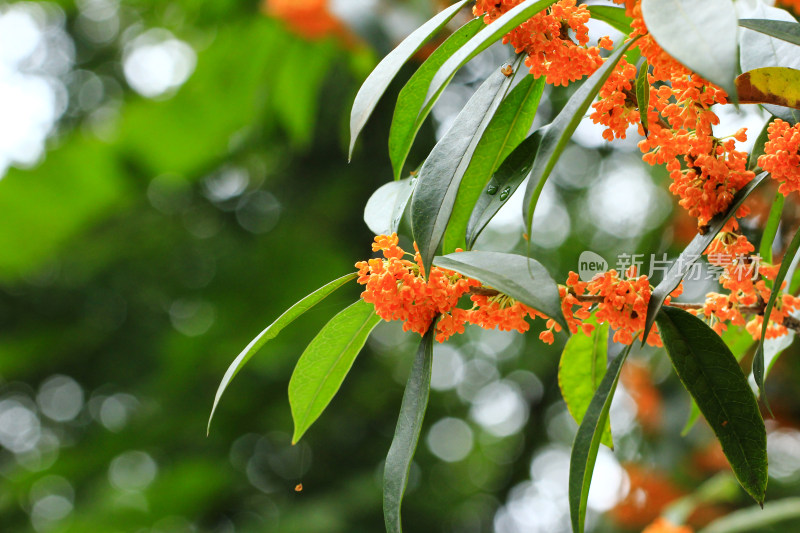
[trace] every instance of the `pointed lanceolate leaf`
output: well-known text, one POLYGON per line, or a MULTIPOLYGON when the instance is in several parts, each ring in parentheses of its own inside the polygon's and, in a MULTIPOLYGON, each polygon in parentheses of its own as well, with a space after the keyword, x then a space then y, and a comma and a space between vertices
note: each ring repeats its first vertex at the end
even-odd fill
POLYGON ((800 70, 783 67, 763 67, 746 72, 738 76, 735 81, 741 103, 769 104, 796 109, 800 109, 800 70))
POLYGON ((368 336, 381 320, 375 312, 373 305, 360 300, 339 313, 330 320, 310 343, 298 361, 289 383, 289 399, 294 425, 293 443, 297 442, 324 410, 339 389, 368 336))
MULTIPOLYGON (((742 25, 740 29, 739 41, 740 45, 740 61, 741 73, 764 67, 784 67, 800 69, 800 49, 794 44, 761 32, 750 29, 746 25, 742 25)), ((795 27, 798 23, 786 10, 768 6, 761 2, 757 2, 745 15, 749 18, 761 19, 763 23, 770 24, 774 22, 790 24, 795 27)), ((764 104, 765 108, 774 115, 793 124, 800 119, 800 110, 769 104, 764 104)))
POLYGON ((537 79, 526 75, 502 102, 477 146, 461 182, 448 226, 443 240, 443 253, 448 253, 466 246, 465 237, 469 221, 474 208, 482 193, 486 191, 487 183, 493 174, 510 153, 524 140, 532 125, 545 84, 544 76, 537 79))
POLYGON ((278 335, 278 333, 297 318, 342 286, 355 278, 358 274, 352 273, 335 280, 318 289, 293 305, 251 341, 234 360, 226 371, 217 390, 208 423, 207 431, 208 433, 216 409, 223 394, 232 380, 241 369, 264 344, 278 335))
POLYGON ((761 173, 755 177, 752 181, 736 193, 727 210, 714 216, 709 222, 703 233, 698 233, 671 266, 661 281, 654 289, 649 300, 643 339, 646 339, 653 324, 656 316, 667 296, 676 289, 685 275, 709 245, 731 216, 735 213, 750 194, 769 174, 761 173))
POLYGON ((364 220, 369 229, 376 235, 387 235, 397 231, 403 214, 416 184, 416 178, 407 178, 402 180, 387 183, 376 190, 366 203, 364 214, 364 220))
POLYGON ((402 42, 378 64, 362 85, 355 98, 351 112, 350 123, 350 139, 349 156, 352 157, 353 149, 358 136, 375 108, 379 100, 391 82, 409 58, 413 56, 426 42, 454 17, 459 10, 466 4, 468 0, 461 0, 435 16, 417 29, 402 42))
POLYGON ((631 25, 633 19, 625 14, 625 8, 619 7, 615 7, 604 5, 592 5, 588 7, 592 19, 603 21, 622 33, 626 35, 630 34, 632 30, 631 25))
POLYGON ((400 178, 405 162, 415 138, 420 128, 445 86, 443 86, 433 100, 423 107, 432 78, 446 60, 476 34, 484 25, 482 19, 477 18, 467 23, 454 33, 438 47, 416 71, 399 93, 392 120, 389 137, 389 153, 394 171, 395 180, 400 178))
POLYGON ((530 172, 542 138, 548 126, 538 129, 527 138, 506 158, 487 184, 477 201, 470 218, 466 232, 466 241, 467 249, 471 249, 481 232, 526 178, 530 172))
POLYGON ((753 360, 752 367, 753 375, 760 392, 763 392, 765 372, 764 341, 766 334, 768 322, 778 294, 782 292, 781 287, 791 264, 792 260, 800 247, 800 230, 798 230, 786 250, 782 263, 773 283, 773 288, 763 314, 764 318, 762 328, 761 337, 753 360))
POLYGON ((612 54, 596 72, 585 81, 581 85, 570 98, 559 114, 548 127, 541 139, 540 145, 531 171, 523 202, 523 215, 528 235, 531 235, 531 228, 536 204, 543 188, 552 170, 575 130, 604 84, 630 45, 635 41, 631 40, 624 44, 612 54))
POLYGON ((646 133, 648 130, 648 115, 650 95, 650 86, 648 78, 649 63, 645 60, 640 67, 638 73, 636 81, 636 88, 637 106, 639 110, 641 123, 646 133))
MULTIPOLYGON (((419 248, 426 275, 430 270, 433 258, 442 240, 454 206, 461 181, 480 140, 511 84, 511 78, 504 75, 502 69, 498 69, 481 85, 456 118, 452 126, 433 149, 419 172, 418 183, 411 200, 411 215, 414 238, 419 248)), ((522 62, 517 59, 514 69, 522 62)))
POLYGON ((459 252, 435 258, 434 265, 454 271, 474 279, 539 311, 558 322, 564 329, 568 330, 561 308, 561 302, 557 285, 544 267, 538 262, 530 258, 515 254, 496 252, 472 251, 468 252, 459 252))
POLYGON ((758 158, 765 153, 765 145, 769 138, 768 128, 771 121, 767 120, 755 141, 751 151, 748 157, 747 169, 753 171, 759 168, 758 165, 758 158))
POLYGON ((385 462, 383 488, 383 504, 385 525, 387 533, 402 533, 401 505, 408 479, 409 471, 418 442, 429 396, 433 354, 433 343, 435 327, 435 320, 422 339, 407 382, 393 439, 385 462))
POLYGON ((767 481, 766 431, 755 397, 736 359, 720 337, 701 319, 683 310, 671 307, 664 307, 656 318, 662 340, 680 380, 696 402, 700 410, 717 437, 737 479, 746 491, 759 503, 763 503, 767 481))
MULTIPOLYGON (((609 328, 608 323, 598 326, 593 320, 594 330, 590 336, 580 334, 572 335, 567 342, 561 356, 558 372, 558 381, 561 392, 568 409, 574 420, 580 424, 588 407, 606 372, 609 328)), ((607 420, 603 431, 601 443, 613 449, 610 421, 607 420)))
POLYGON ((761 239, 759 249, 759 253, 761 260, 772 265, 772 249, 778 230, 780 223, 784 205, 785 197, 782 193, 778 192, 772 205, 761 239))
POLYGON ((571 453, 568 492, 570 508, 570 515, 573 533, 583 533, 584 529, 587 501, 594 467, 602 435, 608 419, 611 404, 618 382, 623 364, 633 345, 629 345, 612 361, 590 403, 576 434, 571 453))
POLYGON ((796 45, 800 46, 800 26, 797 22, 763 19, 742 19, 738 21, 740 26, 765 34, 796 45))
POLYGON ((536 14, 553 4, 557 0, 526 0, 505 13, 483 29, 465 45, 449 58, 436 74, 433 79, 428 90, 424 107, 438 95, 443 87, 448 83, 459 69, 469 61, 491 45, 498 41, 509 32, 536 14))
POLYGON ((753 506, 734 511, 713 521, 697 533, 749 533, 771 531, 791 531, 800 517, 800 498, 793 497, 770 502, 764 505, 764 509, 753 506))
POLYGON ((700 2, 693 0, 642 0, 641 7, 643 18, 649 32, 655 40, 667 53, 692 71, 723 88, 731 98, 735 100, 735 91, 733 81, 736 74, 738 59, 738 44, 737 39, 738 23, 736 11, 732 0, 704 0, 700 2))

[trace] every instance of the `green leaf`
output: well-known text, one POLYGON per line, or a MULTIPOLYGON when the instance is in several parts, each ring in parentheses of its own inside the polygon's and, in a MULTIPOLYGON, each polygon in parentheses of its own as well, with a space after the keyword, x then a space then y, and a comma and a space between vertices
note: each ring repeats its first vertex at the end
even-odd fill
POLYGON ((754 395, 734 356, 719 336, 699 318, 680 309, 665 306, 658 315, 657 322, 662 340, 680 380, 696 402, 700 410, 717 437, 737 479, 746 491, 759 503, 763 503, 767 481, 766 430, 754 395))
POLYGON ((734 511, 712 522, 697 533, 750 533, 762 531, 773 531, 772 526, 784 522, 800 518, 800 498, 787 498, 765 504, 764 508, 751 507, 734 511))
POLYGON ((776 298, 781 291, 781 287, 789 269, 792 261, 800 246, 800 231, 799 229, 788 246, 784 255, 785 260, 781 264, 780 268, 773 283, 773 287, 768 301, 764 311, 761 337, 756 350, 752 365, 752 372, 760 393, 763 393, 765 374, 764 342, 770 315, 775 303, 776 298))
POLYGON ((759 253, 762 261, 772 264, 772 247, 780 224, 785 198, 784 194, 776 193, 775 199, 770 210, 769 216, 763 232, 759 248, 759 253))
POLYGON ((530 236, 535 207, 542 190, 552 170, 575 130, 600 90, 627 49, 636 40, 632 40, 625 43, 612 54, 596 72, 584 82, 575 92, 558 115, 544 132, 538 151, 534 160, 523 203, 523 215, 527 232, 530 236))
POLYGON ((366 203, 364 214, 364 220, 369 229, 376 235, 389 234, 397 231, 403 214, 416 184, 416 178, 407 178, 402 180, 386 183, 376 190, 366 203))
POLYGON ((558 287, 545 268, 539 262, 521 255, 497 252, 471 251, 459 252, 435 258, 434 265, 451 270, 479 281, 483 284, 495 289, 543 313, 557 322, 568 332, 568 328, 562 313, 558 287))
POLYGON ((492 177, 477 201, 470 218, 466 232, 466 239, 467 249, 471 249, 480 234, 486 226, 529 174, 538 151, 542 137, 548 126, 538 129, 527 138, 506 158, 492 177))
POLYGON ((650 93, 650 86, 648 78, 649 63, 645 60, 639 69, 636 81, 636 90, 637 104, 640 114, 641 123, 644 129, 645 133, 648 131, 648 116, 650 93))
POLYGON ((569 484, 569 499, 572 528, 574 533, 583 533, 588 495, 601 438, 607 423, 611 404, 618 382, 623 364, 631 349, 632 345, 628 345, 611 363, 591 401, 579 427, 573 444, 570 461, 569 484))
POLYGON ((759 168, 757 162, 759 157, 765 153, 765 145, 768 140, 768 128, 772 120, 767 120, 755 141, 751 152, 748 156, 747 170, 755 171, 759 168))
POLYGON ((679 284, 692 265, 702 254, 730 217, 734 214, 749 195, 769 174, 761 173, 735 194, 727 210, 714 216, 709 222, 704 233, 698 233, 680 255, 665 274, 661 282, 654 289, 649 300, 643 339, 646 339, 653 324, 656 316, 666 298, 679 284))
POLYGON ((776 20, 760 19, 740 19, 738 25, 776 38, 796 45, 800 45, 800 24, 793 22, 776 20))
MULTIPOLYGON (((609 327, 607 323, 600 326, 593 320, 587 322, 595 324, 595 328, 591 336, 580 334, 572 335, 567 342, 561 356, 558 373, 558 381, 561 392, 568 409, 574 420, 580 424, 588 407, 606 372, 609 327)), ((612 435, 609 420, 607 420, 602 434, 601 443, 613 449, 612 435)))
POLYGON ((733 100, 735 100, 735 89, 733 83, 738 64, 737 19, 736 8, 731 0, 706 0, 699 2, 692 0, 642 0, 641 9, 645 24, 655 41, 670 55, 689 69, 724 89, 733 100))
POLYGON ((553 4, 557 0, 526 0, 508 11, 484 28, 472 39, 449 58, 434 76, 427 93, 425 107, 439 94, 441 90, 452 78, 458 70, 470 60, 515 28, 536 14, 553 4))
MULTIPOLYGON (((739 34, 740 48, 740 63, 741 71, 745 72, 764 67, 779 67, 800 68, 800 54, 796 45, 743 26, 739 34)), ((765 5, 759 1, 746 15, 751 18, 760 19, 765 23, 779 22, 786 24, 797 25, 794 17, 785 10, 765 5)), ((800 111, 776 105, 764 104, 765 109, 774 115, 793 124, 800 119, 800 111)))
POLYGON ((449 57, 459 49, 476 34, 484 25, 482 18, 476 18, 467 23, 454 33, 437 48, 415 72, 400 92, 396 103, 392 120, 389 137, 389 153, 394 171, 395 179, 399 179, 402 173, 403 168, 417 133, 438 98, 447 85, 442 86, 433 99, 423 108, 428 89, 434 75, 449 57))
POLYGON ((217 390, 208 423, 207 432, 210 431, 210 426, 216 409, 223 394, 232 380, 241 369, 264 344, 277 336, 279 332, 296 319, 332 293, 356 277, 357 273, 351 273, 332 281, 303 298, 287 310, 252 340, 233 361, 226 371, 217 390))
POLYGON ((443 241, 443 253, 449 253, 458 248, 466 248, 465 237, 469 221, 474 208, 492 175, 512 151, 524 140, 532 125, 545 84, 544 76, 537 80, 527 74, 502 102, 478 144, 460 184, 450 220, 443 241))
POLYGON ((375 313, 373 305, 359 300, 336 315, 326 324, 309 344, 297 363, 289 383, 289 399, 294 425, 293 444, 297 442, 305 432, 322 413, 338 390, 370 333, 382 319, 375 313))
POLYGON ((436 15, 421 26, 405 39, 378 64, 362 85, 356 96, 352 107, 350 121, 350 135, 349 158, 352 158, 353 149, 358 136, 369 118, 386 89, 405 63, 435 34, 450 21, 469 0, 461 0, 436 15))
POLYGON ((587 7, 591 14, 591 18, 605 22, 614 28, 626 35, 630 34, 632 30, 631 25, 633 19, 625 14, 625 8, 602 5, 592 5, 587 7))
MULTIPOLYGON (((502 68, 496 70, 478 89, 457 116, 452 126, 433 149, 420 170, 418 177, 419 181, 411 200, 411 216, 414 239, 419 248, 426 275, 430 272, 431 262, 442 240, 454 206, 461 181, 469 165, 478 143, 508 90, 513 78, 503 75, 502 68)), ((514 64, 515 71, 522 62, 520 56, 514 64)))
POLYGON ((403 495, 407 484, 409 471, 418 442, 430 392, 435 324, 435 320, 422 339, 407 382, 393 439, 384 465, 383 500, 384 518, 387 533, 402 533, 401 508, 403 495))
MULTIPOLYGON (((744 327, 729 325, 720 337, 733 354, 737 361, 741 361, 744 356, 754 343, 751 336, 744 327)), ((699 418, 700 412, 695 401, 690 399, 691 403, 690 412, 685 425, 681 432, 682 437, 687 435, 699 418)))

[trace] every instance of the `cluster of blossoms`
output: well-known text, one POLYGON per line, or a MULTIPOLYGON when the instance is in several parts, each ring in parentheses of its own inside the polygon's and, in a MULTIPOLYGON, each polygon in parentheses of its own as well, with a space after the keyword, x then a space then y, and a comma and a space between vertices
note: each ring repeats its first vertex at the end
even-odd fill
MULTIPOLYGON (((565 85, 593 72, 604 62, 600 55, 600 48, 611 50, 613 42, 607 37, 600 39, 597 46, 588 46, 589 40, 587 22, 590 18, 590 13, 585 5, 576 5, 576 0, 560 0, 542 12, 529 19, 506 35, 503 42, 512 45, 518 53, 525 52, 528 56, 525 63, 536 78, 544 75, 547 83, 555 85, 565 85)), ((473 10, 476 16, 483 15, 487 25, 524 0, 477 0, 473 10)))
POLYGON ((376 258, 356 263, 359 273, 358 283, 366 285, 361 298, 374 305, 377 314, 387 321, 399 320, 403 322, 403 329, 413 331, 423 335, 437 316, 441 316, 436 325, 436 340, 442 343, 455 333, 463 333, 465 324, 470 323, 489 329, 527 331, 529 327, 526 316, 548 318, 535 310, 505 295, 492 291, 488 294, 480 293, 481 283, 449 270, 432 267, 427 280, 423 275, 424 271, 418 249, 412 260, 406 259, 407 254, 398 245, 397 234, 376 236, 372 251, 381 251, 384 258, 376 258), (471 291, 472 309, 457 308, 460 298, 471 291))
MULTIPOLYGON (((652 165, 665 165, 672 181, 669 190, 679 198, 679 203, 696 221, 701 233, 713 216, 728 209, 736 193, 754 179, 755 173, 747 168, 748 153, 736 149, 736 143, 748 140, 745 127, 727 137, 716 137, 712 128, 721 122, 711 106, 728 103, 725 91, 689 70, 664 51, 650 34, 643 18, 640 0, 611 0, 624 6, 626 15, 632 19, 630 39, 637 39, 633 45, 646 61, 649 101, 646 109, 640 109, 634 89, 638 69, 623 56, 599 92, 599 100, 593 104, 592 121, 603 126, 604 139, 625 138, 630 126, 637 126, 644 161, 652 165), (642 127, 642 114, 647 116, 648 128, 642 127)), ((591 74, 603 64, 598 49, 612 46, 608 38, 601 39, 597 47, 587 47, 589 10, 571 0, 560 0, 508 34, 504 40, 528 55, 527 62, 534 76, 545 75, 548 83, 565 84, 591 74)), ((694 311, 706 318, 717 331, 724 331, 727 322, 744 326, 755 337, 759 337, 763 321, 760 315, 747 322, 743 316, 745 312, 758 315, 770 293, 766 283, 770 270, 778 267, 769 264, 760 279, 744 281, 734 272, 741 267, 734 259, 741 254, 751 254, 755 249, 738 230, 737 218, 747 216, 750 210, 744 206, 739 208, 715 241, 705 252, 711 264, 723 268, 722 285, 730 294, 709 293, 703 309, 694 311), (712 260, 714 254, 729 257, 726 261, 712 260)), ((800 124, 793 127, 778 119, 769 126, 769 139, 757 164, 779 181, 782 194, 800 190, 800 124)), ((771 315, 768 336, 778 336, 787 333, 782 321, 799 306, 797 298, 783 294, 771 315)), ((489 24, 522 0, 479 0, 473 10, 489 24)), ((609 322, 617 329, 617 338, 626 340, 638 330, 618 320, 609 322)), ((628 309, 634 324, 642 312, 630 305, 628 309)), ((642 294, 650 289, 646 279, 637 287, 642 294)), ((607 273, 608 281, 617 280, 616 273, 607 273)), ((585 313, 586 306, 579 306, 577 313, 585 313)), ((792 0, 789 5, 800 5, 800 0, 792 0)), ((564 307, 568 321, 571 313, 564 307)))
MULTIPOLYGON (((474 324, 486 329, 525 332, 531 327, 526 318, 546 320, 545 328, 538 337, 549 344, 554 343, 554 333, 562 330, 555 320, 532 308, 475 280, 446 269, 433 266, 427 279, 423 275, 421 259, 418 250, 412 258, 399 247, 397 234, 376 236, 372 246, 373 252, 381 251, 383 256, 356 263, 359 275, 358 282, 366 287, 361 296, 365 301, 374 305, 377 314, 387 321, 399 320, 403 322, 403 329, 423 335, 437 317, 436 340, 442 343, 456 333, 463 333, 466 324, 474 324), (472 305, 468 308, 458 307, 460 299, 468 294, 472 305)), ((614 269, 587 282, 581 281, 576 273, 570 272, 566 285, 559 286, 563 313, 571 333, 591 334, 595 325, 584 322, 593 312, 598 323, 607 323, 615 330, 614 341, 630 345, 636 337, 642 340, 647 307, 652 289, 646 276, 636 276, 635 267, 631 267, 621 278, 614 269)), ((646 341, 653 346, 662 346, 658 331, 654 326, 646 341)), ((670 297, 679 295, 683 287, 679 287, 670 297)))
POLYGON ((800 123, 792 126, 780 119, 775 119, 768 127, 768 140, 764 147, 764 154, 758 158, 758 166, 771 174, 774 179, 780 182, 779 190, 782 194, 787 195, 796 191, 800 191, 800 146, 800 123))

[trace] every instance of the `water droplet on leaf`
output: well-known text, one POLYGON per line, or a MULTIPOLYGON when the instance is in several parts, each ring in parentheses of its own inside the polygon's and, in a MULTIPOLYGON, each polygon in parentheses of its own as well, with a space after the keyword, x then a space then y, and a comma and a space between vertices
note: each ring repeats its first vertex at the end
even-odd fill
POLYGON ((511 188, 510 187, 506 187, 501 193, 499 197, 501 201, 503 201, 507 199, 510 194, 511 190, 511 188))
POLYGON ((487 194, 492 195, 496 194, 498 188, 496 185, 492 185, 486 190, 487 194))

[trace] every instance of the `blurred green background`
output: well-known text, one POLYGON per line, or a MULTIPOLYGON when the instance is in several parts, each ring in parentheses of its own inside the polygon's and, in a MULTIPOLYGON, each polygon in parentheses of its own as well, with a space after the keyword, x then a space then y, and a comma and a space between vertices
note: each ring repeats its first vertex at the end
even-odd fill
MULTIPOLYGON (((85 0, 0 4, 0 266, 0 532, 376 532, 382 530, 380 479, 416 338, 387 323, 379 326, 329 410, 296 447, 290 446, 291 423, 286 391, 293 364, 318 327, 360 294, 355 283, 318 306, 274 340, 240 373, 223 399, 208 437, 205 426, 217 385, 229 362, 250 339, 291 304, 369 255, 371 234, 362 221, 363 206, 373 191, 392 178, 385 146, 398 83, 392 85, 360 140, 352 163, 346 164, 348 111, 360 82, 383 54, 435 11, 433 2, 363 0, 287 2, 85 0)), ((536 340, 538 324, 528 336, 476 330, 436 349, 432 397, 404 511, 408 532, 567 532, 566 495, 568 453, 575 427, 562 402, 555 377, 562 337, 550 348, 536 340)), ((533 235, 538 257, 563 281, 585 248, 606 255, 678 251, 694 228, 664 230, 674 209, 661 173, 644 168, 631 141, 611 149, 592 128, 579 132, 545 194, 533 235)), ((710 432, 701 424, 684 439, 679 436, 689 404, 662 353, 640 353, 611 413, 618 451, 600 453, 588 520, 594 531, 639 531, 664 505, 724 468, 715 453, 710 432)), ((779 420, 770 426, 774 496, 796 493, 800 475, 796 364, 786 364, 769 385, 779 420)), ((408 163, 415 167, 485 73, 510 55, 499 45, 478 58, 457 78, 419 138, 408 163)), ((521 249, 521 227, 516 207, 505 211, 481 239, 481 248, 504 250, 521 249)), ((736 488, 697 519, 700 523, 748 501, 736 488)), ((549 90, 537 126, 553 116, 568 92, 549 90)), ((737 120, 763 121, 752 111, 737 120)))

